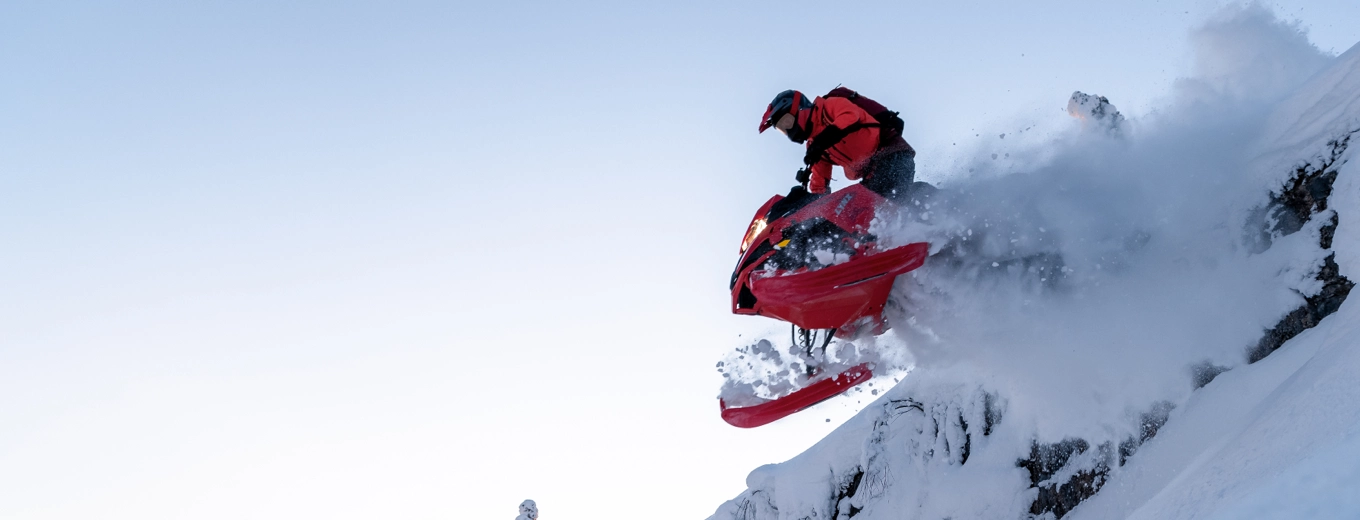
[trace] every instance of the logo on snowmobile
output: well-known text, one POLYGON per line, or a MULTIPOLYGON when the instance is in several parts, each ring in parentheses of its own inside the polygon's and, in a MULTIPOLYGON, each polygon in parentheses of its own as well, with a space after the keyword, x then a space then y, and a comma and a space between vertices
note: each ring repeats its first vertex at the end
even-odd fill
POLYGON ((840 216, 842 212, 847 206, 851 198, 852 197, 847 196, 843 196, 842 199, 834 211, 836 216, 840 216))

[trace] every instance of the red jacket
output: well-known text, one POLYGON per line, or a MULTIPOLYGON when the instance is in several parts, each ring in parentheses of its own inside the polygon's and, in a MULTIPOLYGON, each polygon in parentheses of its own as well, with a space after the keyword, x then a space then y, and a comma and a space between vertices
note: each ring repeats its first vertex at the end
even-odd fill
MULTIPOLYGON (((876 126, 861 127, 850 133, 828 150, 823 159, 812 165, 808 191, 812 193, 827 193, 832 175, 832 165, 842 166, 847 179, 860 180, 871 157, 879 151, 880 129, 876 126)), ((872 116, 848 99, 838 97, 826 98, 816 97, 809 119, 810 133, 807 141, 808 147, 822 131, 832 125, 844 129, 856 123, 877 125, 872 116)), ((910 148, 903 139, 897 138, 884 151, 910 148)))

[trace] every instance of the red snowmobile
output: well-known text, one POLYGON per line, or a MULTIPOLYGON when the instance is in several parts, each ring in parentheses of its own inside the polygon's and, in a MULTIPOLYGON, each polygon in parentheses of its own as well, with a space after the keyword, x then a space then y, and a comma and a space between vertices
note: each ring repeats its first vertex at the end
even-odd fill
MULTIPOLYGON (((820 342, 823 352, 832 337, 851 338, 863 332, 882 333, 885 327, 882 314, 895 278, 922 265, 928 253, 928 243, 918 242, 885 249, 879 247, 877 238, 868 229, 879 208, 890 201, 857 183, 830 194, 815 196, 796 186, 788 196, 774 195, 756 213, 741 243, 741 255, 731 280, 732 307, 735 314, 767 316, 793 324, 795 341, 810 355, 820 342)), ((720 399, 722 417, 731 425, 747 428, 760 426, 805 409, 869 379, 873 373, 867 363, 821 378, 787 395, 750 406, 730 407, 720 399)))

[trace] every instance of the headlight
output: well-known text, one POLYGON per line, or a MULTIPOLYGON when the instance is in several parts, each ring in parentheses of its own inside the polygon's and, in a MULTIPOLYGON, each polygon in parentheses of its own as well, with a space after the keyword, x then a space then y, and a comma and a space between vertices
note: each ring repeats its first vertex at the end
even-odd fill
POLYGON ((766 220, 762 217, 753 221, 741 245, 739 253, 744 254, 754 241, 755 239, 767 226, 766 220))

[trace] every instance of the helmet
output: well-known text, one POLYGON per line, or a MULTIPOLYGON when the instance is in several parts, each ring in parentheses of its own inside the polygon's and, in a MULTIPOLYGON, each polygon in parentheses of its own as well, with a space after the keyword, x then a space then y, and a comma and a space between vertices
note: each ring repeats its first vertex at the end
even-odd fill
POLYGON ((787 90, 778 94, 768 106, 759 128, 761 133, 772 126, 776 126, 785 115, 792 115, 791 124, 789 128, 780 128, 793 142, 800 143, 806 141, 808 130, 809 109, 813 107, 813 102, 800 92, 795 90, 787 90))

